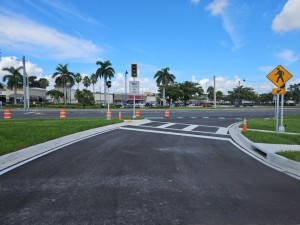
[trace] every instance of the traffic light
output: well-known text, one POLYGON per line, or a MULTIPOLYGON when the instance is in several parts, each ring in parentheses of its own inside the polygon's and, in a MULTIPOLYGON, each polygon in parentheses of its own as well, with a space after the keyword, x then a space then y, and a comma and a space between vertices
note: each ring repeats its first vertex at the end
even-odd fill
POLYGON ((131 64, 131 77, 133 78, 137 78, 138 77, 137 64, 131 64))
POLYGON ((109 89, 111 86, 111 81, 106 81, 106 85, 109 89))

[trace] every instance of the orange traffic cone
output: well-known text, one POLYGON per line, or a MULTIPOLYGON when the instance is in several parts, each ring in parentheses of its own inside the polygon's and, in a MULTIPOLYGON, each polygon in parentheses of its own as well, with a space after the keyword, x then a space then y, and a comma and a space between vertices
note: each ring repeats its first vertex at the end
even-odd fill
POLYGON ((247 127, 246 118, 244 118, 243 129, 243 131, 247 131, 247 127))
POLYGON ((122 116, 120 111, 119 113, 118 118, 120 120, 122 120, 122 116))

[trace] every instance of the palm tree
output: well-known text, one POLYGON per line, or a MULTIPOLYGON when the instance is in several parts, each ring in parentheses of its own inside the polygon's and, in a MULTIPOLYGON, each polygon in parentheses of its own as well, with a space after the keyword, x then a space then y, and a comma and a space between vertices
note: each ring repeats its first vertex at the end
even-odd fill
POLYGON ((78 82, 78 91, 79 89, 79 84, 82 80, 82 77, 80 73, 76 73, 75 76, 75 80, 77 84, 78 82))
POLYGON ((103 62, 99 61, 96 62, 97 65, 100 65, 100 69, 99 67, 96 72, 97 78, 98 76, 101 80, 101 77, 104 77, 104 85, 105 101, 105 105, 106 103, 106 82, 108 77, 110 79, 115 76, 114 75, 115 71, 114 70, 111 66, 112 65, 110 61, 108 60, 103 62))
POLYGON ((175 75, 169 73, 169 68, 167 67, 156 72, 156 75, 155 73, 154 77, 156 80, 157 85, 162 87, 162 91, 163 105, 167 104, 166 103, 165 94, 165 90, 166 86, 170 83, 174 83, 175 78, 176 79, 175 75))
POLYGON ((91 81, 89 77, 87 76, 86 75, 83 79, 83 83, 87 90, 87 87, 89 87, 91 83, 91 81))
POLYGON ((97 82, 98 77, 97 76, 94 72, 93 75, 92 73, 90 79, 93 86, 93 93, 95 93, 94 87, 97 82))
POLYGON ((17 104, 17 88, 22 86, 22 76, 19 71, 24 67, 21 66, 17 68, 11 67, 6 67, 1 70, 9 72, 9 74, 3 76, 3 82, 6 82, 7 80, 7 87, 14 90, 14 104, 17 104))
POLYGON ((74 73, 70 72, 68 69, 68 64, 62 65, 63 64, 59 64, 56 68, 56 72, 52 75, 52 78, 56 78, 55 79, 56 84, 62 85, 63 87, 64 99, 64 103, 66 106, 66 85, 70 85, 70 86, 74 85, 74 81, 75 77, 74 73))
POLYGON ((209 86, 207 90, 207 92, 209 100, 213 100, 214 96, 214 87, 213 86, 209 86))

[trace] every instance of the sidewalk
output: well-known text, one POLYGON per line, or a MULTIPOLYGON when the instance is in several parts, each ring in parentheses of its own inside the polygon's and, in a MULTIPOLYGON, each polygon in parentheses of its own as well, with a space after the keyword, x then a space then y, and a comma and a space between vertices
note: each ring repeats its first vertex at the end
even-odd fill
POLYGON ((280 150, 289 150, 300 151, 300 145, 273 144, 259 143, 255 143, 250 140, 241 134, 241 128, 239 128, 240 123, 236 124, 229 129, 229 132, 233 140, 244 149, 258 157, 264 161, 280 169, 282 172, 287 173, 300 180, 300 163, 286 158, 275 153, 280 150))

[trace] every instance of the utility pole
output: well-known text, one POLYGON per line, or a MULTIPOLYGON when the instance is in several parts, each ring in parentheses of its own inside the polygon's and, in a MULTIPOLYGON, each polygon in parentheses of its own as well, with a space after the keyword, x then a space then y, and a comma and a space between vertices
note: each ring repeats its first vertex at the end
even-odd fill
POLYGON ((22 57, 23 67, 23 89, 24 105, 24 109, 28 108, 27 107, 27 99, 26 90, 27 92, 26 88, 26 84, 27 82, 26 75, 25 60, 25 56, 22 57))
POLYGON ((214 108, 216 108, 216 77, 215 76, 213 77, 214 81, 214 108))

